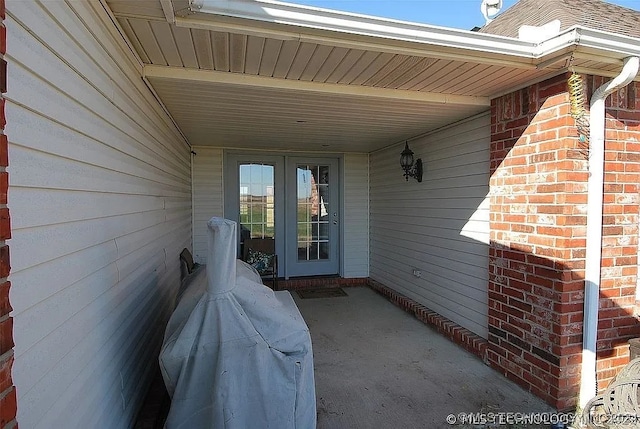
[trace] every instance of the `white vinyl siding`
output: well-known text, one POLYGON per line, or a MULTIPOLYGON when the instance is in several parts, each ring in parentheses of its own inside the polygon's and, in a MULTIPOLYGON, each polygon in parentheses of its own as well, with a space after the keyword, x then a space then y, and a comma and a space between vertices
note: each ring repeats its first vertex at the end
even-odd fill
POLYGON ((11 302, 13 307, 15 351, 13 376, 18 396, 18 424, 23 428, 84 427, 131 428, 155 369, 166 321, 172 309, 179 284, 179 254, 183 247, 191 247, 191 196, 189 147, 141 79, 141 66, 126 46, 99 2, 15 1, 7 2, 8 80, 6 133, 10 143, 10 183, 8 204, 12 217, 11 262, 11 302))
POLYGON ((193 205, 194 259, 200 263, 205 263, 208 249, 206 223, 211 217, 216 216, 222 217, 224 209, 223 174, 223 150, 219 148, 203 147, 194 147, 193 168, 193 205))
POLYGON ((483 337, 487 337, 487 313, 489 218, 488 196, 490 141, 490 115, 486 113, 409 142, 415 158, 422 158, 425 172, 422 184, 411 178, 406 183, 398 159, 405 143, 371 154, 371 216, 370 220, 371 250, 370 277, 390 287, 456 323, 483 337), (420 271, 420 277, 412 275, 414 270, 420 271))
POLYGON ((361 278, 368 277, 369 273, 369 160, 368 154, 345 154, 343 165, 344 196, 343 243, 343 278, 361 278))

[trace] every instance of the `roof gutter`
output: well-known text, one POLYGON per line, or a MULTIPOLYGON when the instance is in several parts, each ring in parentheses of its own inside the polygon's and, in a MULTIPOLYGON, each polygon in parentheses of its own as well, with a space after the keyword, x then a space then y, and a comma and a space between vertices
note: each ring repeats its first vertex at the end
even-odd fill
MULTIPOLYGON (((574 26, 553 37, 538 43, 496 35, 370 16, 269 0, 189 0, 189 9, 166 19, 175 19, 176 26, 247 34, 274 39, 333 45, 350 49, 377 50, 398 54, 424 56, 455 60, 470 60, 485 64, 502 65, 525 69, 542 68, 561 56, 583 54, 618 65, 624 57, 640 55, 640 46, 635 38, 597 30, 574 26)), ((161 0, 164 5, 172 0, 161 0)))
POLYGON ((574 26, 569 28, 557 35, 539 43, 535 48, 533 52, 535 58, 540 58, 571 47, 575 48, 575 51, 589 53, 589 57, 597 56, 602 61, 608 54, 611 63, 618 63, 622 58, 633 56, 640 56, 640 45, 637 38, 622 35, 599 30, 595 30, 578 26, 574 26))
MULTIPOLYGON (((250 20, 256 22, 287 25, 299 28, 313 29, 411 42, 436 45, 527 58, 532 58, 534 43, 506 37, 469 31, 403 21, 293 4, 270 0, 189 0, 190 10, 196 14, 206 14, 250 20)), ((182 20, 177 20, 178 25, 191 19, 192 15, 182 20)))
POLYGON ((579 403, 582 410, 589 400, 597 394, 597 370, 596 366, 597 336, 602 246, 604 171, 605 133, 605 100, 610 94, 627 85, 635 78, 638 72, 640 61, 639 56, 625 58, 621 73, 615 78, 597 89, 592 96, 590 108, 590 148, 588 188, 586 253, 585 264, 585 286, 582 359, 581 381, 579 403))

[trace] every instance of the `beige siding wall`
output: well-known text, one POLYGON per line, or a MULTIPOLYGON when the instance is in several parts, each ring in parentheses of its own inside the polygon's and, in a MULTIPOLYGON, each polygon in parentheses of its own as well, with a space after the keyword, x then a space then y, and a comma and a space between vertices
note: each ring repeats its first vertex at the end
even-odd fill
POLYGON ((343 276, 347 278, 355 278, 368 277, 369 271, 369 156, 365 154, 345 154, 343 163, 344 191, 344 211, 343 228, 344 234, 343 247, 343 276))
POLYGON ((223 163, 223 150, 219 148, 201 147, 194 147, 196 154, 193 158, 193 228, 194 234, 193 243, 194 259, 200 263, 206 263, 207 243, 207 230, 206 223, 212 216, 224 216, 223 163))
POLYGON ((15 1, 7 2, 8 58, 7 130, 11 162, 9 198, 14 234, 10 241, 12 272, 11 300, 14 320, 15 356, 13 374, 18 396, 18 424, 24 428, 83 427, 130 427, 148 387, 179 279, 179 251, 191 245, 190 157, 188 147, 141 79, 140 66, 123 43, 99 2, 15 1))
POLYGON ((388 148, 371 155, 371 215, 370 221, 371 249, 370 277, 400 292, 462 326, 486 338, 487 333, 488 242, 489 226, 488 195, 490 135, 490 117, 487 113, 410 142, 410 147, 424 162, 425 171, 423 183, 410 179, 406 183, 399 165, 399 156, 404 144, 388 148), (420 271, 420 277, 412 275, 414 269, 420 271))

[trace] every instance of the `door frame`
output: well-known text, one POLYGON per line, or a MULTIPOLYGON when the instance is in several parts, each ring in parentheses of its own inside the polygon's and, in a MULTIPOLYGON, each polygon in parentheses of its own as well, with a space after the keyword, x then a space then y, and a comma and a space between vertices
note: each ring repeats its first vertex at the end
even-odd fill
POLYGON ((339 275, 341 270, 341 245, 342 241, 341 232, 341 210, 342 180, 340 159, 336 157, 313 154, 307 154, 299 156, 286 156, 286 195, 290 198, 285 198, 286 234, 285 256, 288 276, 305 276, 305 267, 314 268, 319 268, 321 272, 308 275, 339 275), (328 203, 331 209, 328 215, 328 236, 330 249, 329 253, 330 258, 326 260, 298 261, 297 211, 298 207, 297 198, 297 164, 329 165, 330 171, 330 194, 328 203), (335 188, 331 186, 331 182, 335 183, 335 188))
MULTIPOLYGON (((344 164, 343 155, 338 153, 294 152, 278 152, 229 149, 223 151, 223 216, 239 224, 239 163, 274 164, 274 208, 276 236, 276 253, 282 256, 278 268, 278 276, 287 279, 291 277, 286 259, 288 241, 286 223, 286 187, 291 173, 286 171, 290 158, 302 158, 307 160, 318 159, 336 159, 337 170, 334 180, 340 181, 337 188, 337 207, 336 211, 339 219, 337 232, 336 254, 338 275, 342 276, 343 268, 344 228, 342 220, 344 216, 344 203, 342 199, 344 191, 344 164)), ((240 245, 240 229, 238 226, 237 230, 238 252, 240 245)))
MULTIPOLYGON (((240 200, 239 165, 251 163, 260 164, 274 165, 274 206, 276 255, 284 254, 285 248, 285 216, 284 197, 285 187, 284 171, 285 169, 283 156, 266 153, 244 152, 225 152, 224 156, 223 203, 224 217, 237 223, 237 255, 240 256, 240 229, 239 214, 240 200)), ((278 277, 285 277, 284 264, 278 264, 278 277)))

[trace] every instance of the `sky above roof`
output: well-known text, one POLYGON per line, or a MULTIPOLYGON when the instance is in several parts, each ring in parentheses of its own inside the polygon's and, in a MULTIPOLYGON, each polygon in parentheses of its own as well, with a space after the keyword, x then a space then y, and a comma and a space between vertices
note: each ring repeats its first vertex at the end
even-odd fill
MULTIPOLYGON (((475 27, 484 26, 485 20, 480 10, 481 0, 368 0, 364 1, 358 0, 283 0, 285 2, 368 15, 453 28, 469 30, 475 27)), ((640 11, 640 0, 608 0, 608 2, 632 9, 640 11)), ((518 0, 504 0, 501 12, 515 4, 518 0)))

